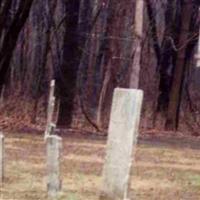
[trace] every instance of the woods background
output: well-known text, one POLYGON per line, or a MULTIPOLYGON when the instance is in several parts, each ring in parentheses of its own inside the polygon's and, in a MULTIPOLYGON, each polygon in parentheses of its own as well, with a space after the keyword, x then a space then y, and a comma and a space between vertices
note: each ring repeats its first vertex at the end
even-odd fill
POLYGON ((197 66, 195 57, 198 44, 200 19, 199 4, 198 0, 77 0, 0 0, 0 89, 1 93, 0 106, 0 124, 2 129, 18 129, 33 128, 42 129, 45 125, 50 79, 56 79, 56 106, 55 119, 58 127, 70 127, 101 132, 105 132, 108 125, 110 109, 113 91, 115 87, 138 88, 144 90, 144 99, 141 123, 141 130, 179 130, 191 134, 198 135, 198 129, 200 125, 200 66, 197 66))

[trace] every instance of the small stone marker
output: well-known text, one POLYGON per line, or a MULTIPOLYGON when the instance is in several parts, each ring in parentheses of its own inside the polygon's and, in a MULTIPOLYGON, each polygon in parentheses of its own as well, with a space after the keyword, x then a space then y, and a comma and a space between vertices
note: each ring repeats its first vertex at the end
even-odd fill
POLYGON ((62 138, 58 136, 54 135, 51 135, 46 137, 47 149, 47 184, 48 198, 51 199, 55 199, 58 197, 58 193, 61 189, 60 167, 60 162, 62 143, 62 138))
POLYGON ((0 133, 0 186, 3 182, 4 176, 4 137, 2 133, 0 133))
POLYGON ((55 80, 52 80, 50 85, 50 89, 49 100, 47 112, 47 123, 45 133, 45 139, 46 137, 46 136, 50 135, 50 124, 52 123, 54 110, 55 108, 55 98, 54 94, 55 90, 55 80))
POLYGON ((47 137, 51 135, 54 135, 56 127, 56 124, 52 123, 51 122, 48 126, 48 128, 45 132, 45 136, 44 139, 46 140, 47 137))
POLYGON ((114 92, 113 102, 112 105, 110 122, 109 127, 109 132, 107 146, 107 153, 103 171, 103 185, 100 196, 100 200, 123 200, 128 199, 128 192, 130 184, 130 180, 131 170, 133 159, 134 154, 133 153, 135 149, 137 141, 138 132, 140 117, 142 103, 143 97, 143 93, 141 90, 131 89, 123 89, 117 88, 114 92))

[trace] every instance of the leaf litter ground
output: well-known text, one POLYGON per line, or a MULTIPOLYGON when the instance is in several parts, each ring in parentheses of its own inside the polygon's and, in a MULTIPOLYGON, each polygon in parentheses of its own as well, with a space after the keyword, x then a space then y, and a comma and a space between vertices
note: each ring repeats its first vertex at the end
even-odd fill
MULTIPOLYGON (((200 200, 200 143, 197 139, 169 138, 141 137, 136 152, 136 157, 134 165, 134 172, 131 178, 132 182, 131 187, 131 198, 138 200, 200 200)), ((42 135, 36 134, 8 134, 6 136, 6 178, 4 183, 0 190, 0 200, 47 200, 46 194, 45 171, 45 156, 46 150, 42 135)), ((62 169, 61 167, 63 180, 62 181, 63 188, 58 200, 97 200, 102 182, 102 170, 105 154, 106 139, 87 136, 71 135, 66 134, 63 138, 62 169)))

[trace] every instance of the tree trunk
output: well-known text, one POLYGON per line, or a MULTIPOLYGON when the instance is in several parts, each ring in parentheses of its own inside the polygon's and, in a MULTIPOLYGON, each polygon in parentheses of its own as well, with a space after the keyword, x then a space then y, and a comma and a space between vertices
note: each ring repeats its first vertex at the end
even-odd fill
MULTIPOLYGON (((198 43, 197 56, 196 60, 197 58, 197 62, 196 66, 199 67, 200 67, 200 30, 199 28, 199 32, 198 43)), ((200 7, 199 9, 199 17, 200 15, 200 7)))
POLYGON ((178 47, 179 47, 176 62, 175 68, 173 76, 172 86, 170 94, 169 104, 167 113, 166 128, 169 130, 176 130, 178 127, 179 111, 181 100, 181 95, 183 86, 183 82, 185 73, 184 74, 185 70, 186 50, 188 45, 187 42, 191 19, 192 13, 193 4, 192 3, 185 0, 183 3, 181 13, 181 24, 179 40, 178 47))
POLYGON ((142 0, 136 0, 135 13, 135 20, 134 35, 135 39, 133 52, 133 56, 134 56, 132 65, 130 78, 129 87, 132 88, 138 88, 139 86, 140 67, 141 53, 141 45, 143 34, 143 24, 144 6, 144 1, 142 0))
POLYGON ((80 0, 74 0, 72 1, 67 1, 66 4, 66 27, 64 39, 63 54, 62 63, 60 67, 60 71, 56 78, 56 82, 58 87, 60 98, 60 105, 57 124, 60 127, 68 127, 71 125, 73 112, 73 107, 75 95, 76 87, 76 82, 78 70, 79 63, 80 59, 80 55, 78 47, 78 30, 79 12, 80 0))
POLYGON ((103 120, 105 116, 104 117, 103 113, 104 115, 103 110, 105 106, 106 99, 108 95, 111 77, 111 70, 112 69, 108 68, 105 74, 105 77, 103 83, 102 89, 100 94, 99 103, 97 111, 97 123, 100 128, 100 130, 103 126, 103 120))
POLYGON ((25 1, 21 0, 23 1, 20 1, 18 9, 11 24, 6 32, 5 37, 2 39, 1 37, 2 43, 0 43, 0 91, 2 88, 3 83, 4 85, 5 80, 9 67, 10 62, 12 57, 13 52, 15 48, 19 34, 23 27, 28 17, 33 1, 34 0, 29 0, 25 1))
POLYGON ((159 74, 160 78, 159 83, 159 95, 157 101, 157 112, 166 112, 168 107, 169 101, 170 91, 172 80, 172 75, 175 64, 175 59, 176 53, 173 47, 173 43, 177 43, 177 33, 179 29, 177 24, 180 17, 180 16, 176 14, 178 9, 176 5, 177 5, 176 1, 172 0, 168 0, 165 13, 165 29, 163 39, 161 46, 160 55, 158 62, 158 66, 157 70, 159 70, 159 74))

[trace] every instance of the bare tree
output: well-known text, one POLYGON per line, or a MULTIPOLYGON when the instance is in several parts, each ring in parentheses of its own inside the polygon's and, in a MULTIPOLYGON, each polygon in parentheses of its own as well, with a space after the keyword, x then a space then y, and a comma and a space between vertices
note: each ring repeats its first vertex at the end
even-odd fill
POLYGON ((178 49, 175 67, 173 77, 172 85, 170 95, 169 104, 167 113, 166 128, 169 129, 173 129, 171 130, 177 129, 179 113, 183 83, 185 73, 186 65, 186 60, 187 54, 186 56, 186 51, 188 44, 187 39, 188 41, 191 20, 193 8, 193 3, 186 0, 184 0, 182 5, 181 12, 181 23, 179 40, 178 45, 178 49))
POLYGON ((132 65, 130 78, 129 87, 132 88, 138 88, 139 86, 140 68, 141 50, 142 47, 141 46, 143 34, 143 25, 144 7, 144 0, 136 0, 135 10, 135 14, 134 33, 134 38, 135 38, 133 50, 133 56, 134 56, 132 65))
MULTIPOLYGON (((19 34, 23 27, 29 15, 30 10, 33 2, 35 0, 29 0, 25 1, 21 0, 18 7, 17 11, 12 20, 8 28, 5 29, 5 27, 1 28, 2 31, 4 28, 5 33, 0 35, 0 41, 1 39, 0 48, 0 91, 5 81, 6 75, 8 71, 13 52, 15 48, 19 34)), ((10 4, 8 5, 7 5, 9 1, 8 0, 6 5, 5 3, 2 5, 5 5, 2 12, 4 16, 9 13, 10 4)), ((6 25, 5 20, 2 25, 6 25)))
POLYGON ((66 28, 64 37, 63 52, 62 62, 60 67, 59 74, 56 75, 56 84, 58 87, 60 98, 60 105, 58 118, 57 125, 61 127, 63 126, 68 127, 71 125, 72 119, 74 101, 76 89, 76 83, 79 63, 80 55, 79 51, 78 34, 79 11, 80 5, 80 0, 74 0, 72 1, 66 1, 65 6, 66 11, 65 26, 66 28))

